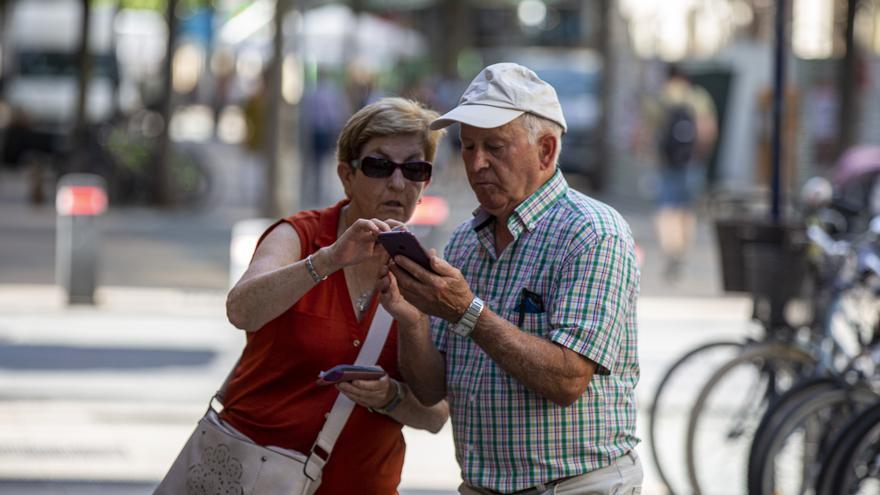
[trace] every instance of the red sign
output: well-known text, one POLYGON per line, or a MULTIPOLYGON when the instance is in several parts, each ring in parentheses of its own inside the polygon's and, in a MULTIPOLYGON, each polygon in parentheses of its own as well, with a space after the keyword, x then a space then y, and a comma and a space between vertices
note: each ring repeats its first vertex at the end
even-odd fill
POLYGON ((95 186, 62 186, 58 191, 56 198, 56 207, 58 214, 66 216, 87 216, 100 215, 106 210, 108 203, 108 199, 106 193, 102 188, 95 186))
POLYGON ((447 202, 443 198, 436 196, 426 196, 422 196, 422 201, 416 207, 413 215, 408 223, 415 225, 423 225, 436 226, 445 222, 449 215, 449 208, 447 202))

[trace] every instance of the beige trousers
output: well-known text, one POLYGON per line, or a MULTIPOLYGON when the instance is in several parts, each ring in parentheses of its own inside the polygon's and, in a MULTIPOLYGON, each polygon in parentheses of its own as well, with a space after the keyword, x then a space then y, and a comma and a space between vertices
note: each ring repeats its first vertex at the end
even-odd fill
MULTIPOLYGON (((635 451, 631 452, 617 459, 608 466, 582 475, 566 479, 559 482, 552 482, 521 491, 513 492, 517 495, 640 495, 644 475, 641 463, 635 451)), ((500 493, 483 488, 475 487, 462 483, 458 489, 460 495, 497 495, 500 493)))

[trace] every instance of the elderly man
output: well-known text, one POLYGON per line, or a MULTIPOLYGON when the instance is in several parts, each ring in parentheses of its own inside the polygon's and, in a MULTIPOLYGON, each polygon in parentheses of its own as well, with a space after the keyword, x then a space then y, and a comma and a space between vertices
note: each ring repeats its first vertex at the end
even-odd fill
POLYGON ((634 389, 638 379, 636 312, 639 278, 631 231, 620 215, 608 206, 569 188, 556 164, 566 123, 555 90, 528 68, 506 62, 485 68, 467 88, 458 106, 431 124, 435 130, 459 122, 463 159, 471 186, 480 204, 472 219, 458 226, 445 250, 446 261, 432 255, 430 271, 405 257, 395 256, 383 281, 383 303, 399 322, 399 359, 402 372, 417 398, 429 405, 448 397, 453 424, 457 458, 462 470, 461 494, 639 493, 643 471, 634 451, 636 411, 634 389))

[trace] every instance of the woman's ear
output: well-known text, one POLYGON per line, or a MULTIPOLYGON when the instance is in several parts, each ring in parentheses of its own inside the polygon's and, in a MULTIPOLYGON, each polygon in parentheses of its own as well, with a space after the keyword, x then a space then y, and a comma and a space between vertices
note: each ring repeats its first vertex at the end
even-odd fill
POLYGON ((559 145, 559 138, 555 135, 549 132, 544 134, 539 138, 538 143, 539 160, 540 160, 542 169, 553 168, 555 167, 554 158, 559 145))
POLYGON ((343 186, 344 192, 347 198, 351 199, 352 195, 351 192, 353 188, 353 181, 354 169, 348 163, 342 162, 338 162, 337 167, 337 173, 343 186))

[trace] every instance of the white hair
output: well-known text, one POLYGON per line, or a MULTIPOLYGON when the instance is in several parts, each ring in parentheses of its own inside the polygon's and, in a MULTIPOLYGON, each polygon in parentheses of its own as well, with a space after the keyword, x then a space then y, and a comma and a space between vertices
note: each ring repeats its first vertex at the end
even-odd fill
POLYGON ((554 164, 557 163, 561 148, 563 129, 560 125, 548 119, 529 113, 523 113, 518 119, 521 125, 528 132, 528 142, 532 145, 536 144, 539 137, 546 133, 551 133, 556 139, 557 144, 553 160, 554 164))

